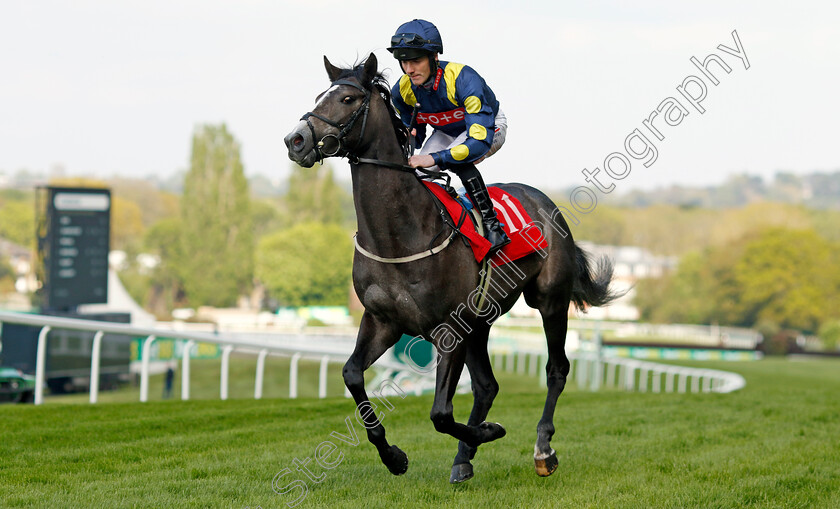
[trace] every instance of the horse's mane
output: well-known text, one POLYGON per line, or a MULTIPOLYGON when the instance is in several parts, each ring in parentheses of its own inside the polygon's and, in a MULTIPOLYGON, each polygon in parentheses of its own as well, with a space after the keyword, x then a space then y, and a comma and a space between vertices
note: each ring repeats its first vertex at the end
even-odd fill
POLYGON ((385 104, 395 133, 400 146, 405 146, 408 139, 408 131, 392 103, 389 83, 381 72, 377 72, 373 79, 368 83, 363 83, 365 61, 362 62, 349 69, 341 69, 338 79, 354 78, 364 87, 368 90, 379 94, 383 99, 385 104))

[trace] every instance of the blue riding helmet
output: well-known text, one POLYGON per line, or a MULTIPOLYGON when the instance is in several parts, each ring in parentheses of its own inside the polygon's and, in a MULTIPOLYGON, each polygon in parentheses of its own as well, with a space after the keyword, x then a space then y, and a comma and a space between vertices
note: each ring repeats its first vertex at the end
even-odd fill
POLYGON ((443 53, 442 39, 436 26, 431 22, 419 19, 415 19, 401 25, 391 39, 391 45, 388 49, 398 61, 409 60, 438 53, 443 53))

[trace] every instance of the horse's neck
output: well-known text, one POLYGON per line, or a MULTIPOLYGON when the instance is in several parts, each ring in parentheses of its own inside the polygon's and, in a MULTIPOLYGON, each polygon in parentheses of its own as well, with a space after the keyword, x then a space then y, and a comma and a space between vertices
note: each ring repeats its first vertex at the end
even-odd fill
MULTIPOLYGON (((352 172, 354 201, 357 215, 359 241, 366 248, 380 256, 391 257, 402 256, 427 249, 428 245, 441 226, 437 210, 429 193, 413 174, 371 164, 365 164, 354 167, 352 172)), ((405 164, 397 143, 395 147, 380 148, 373 146, 360 157, 405 164)))

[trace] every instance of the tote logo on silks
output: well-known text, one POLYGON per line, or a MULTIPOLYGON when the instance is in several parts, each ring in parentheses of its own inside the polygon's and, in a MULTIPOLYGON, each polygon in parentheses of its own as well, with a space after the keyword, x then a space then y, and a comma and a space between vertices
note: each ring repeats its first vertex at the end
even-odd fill
POLYGON ((416 118, 418 123, 425 124, 429 124, 433 126, 442 126, 465 120, 465 107, 461 107, 456 109, 444 112, 432 113, 418 113, 416 118))
MULTIPOLYGON (((544 250, 548 245, 540 229, 534 222, 516 198, 497 187, 489 186, 488 191, 499 219, 503 224, 503 229, 512 241, 490 258, 490 263, 496 267, 506 264, 532 253, 544 250)), ((481 262, 489 250, 490 242, 478 234, 472 222, 468 220, 461 225, 459 230, 468 240, 476 261, 481 262)), ((463 204, 448 194, 439 184, 427 181, 422 181, 445 207, 451 218, 457 223, 463 209, 463 204)))

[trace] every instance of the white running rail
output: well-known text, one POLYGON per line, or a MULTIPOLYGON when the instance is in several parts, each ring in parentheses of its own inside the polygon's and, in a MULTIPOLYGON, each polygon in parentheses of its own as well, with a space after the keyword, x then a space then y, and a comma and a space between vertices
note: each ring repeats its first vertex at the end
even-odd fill
MULTIPOLYGON (((571 364, 570 378, 574 378, 580 388, 596 391, 603 387, 619 387, 629 391, 649 392, 706 392, 729 393, 745 387, 746 380, 739 374, 718 370, 670 365, 619 357, 603 357, 594 352, 573 352, 567 354, 571 364)), ((545 372, 544 367, 547 361, 547 352, 504 349, 495 350, 491 347, 494 369, 541 377, 541 383, 545 382, 545 372)))
MULTIPOLYGON (((158 337, 187 340, 182 361, 182 376, 181 397, 186 401, 190 396, 190 354, 197 343, 212 343, 221 345, 222 354, 221 358, 220 399, 227 399, 228 389, 229 358, 232 351, 257 354, 257 365, 254 394, 255 399, 261 399, 264 379, 265 357, 269 354, 292 357, 290 377, 290 397, 297 397, 297 368, 299 359, 320 361, 319 378, 319 397, 326 397, 327 364, 331 362, 344 363, 352 351, 353 343, 347 342, 343 345, 333 341, 320 342, 311 337, 302 346, 300 334, 280 334, 272 336, 275 340, 284 339, 297 344, 291 345, 276 341, 253 337, 238 337, 230 334, 225 336, 208 333, 139 327, 117 323, 0 311, 0 327, 4 323, 13 323, 41 327, 37 343, 35 405, 43 404, 43 390, 44 386, 48 335, 51 330, 64 329, 95 332, 91 361, 90 403, 97 403, 99 384, 93 381, 98 380, 101 343, 104 334, 117 334, 135 337, 145 337, 142 347, 140 401, 147 402, 148 396, 151 346, 158 337)), ((405 370, 405 365, 381 359, 374 366, 396 370, 405 370)), ((433 380, 434 372, 425 376, 433 380)))
MULTIPOLYGON (((182 362, 181 396, 184 401, 190 399, 190 355, 196 344, 202 342, 222 345, 220 388, 220 399, 228 399, 229 354, 234 351, 258 355, 254 394, 255 400, 262 397, 265 357, 269 354, 291 357, 289 398, 297 398, 298 360, 303 359, 320 361, 319 376, 319 398, 326 397, 327 364, 331 362, 344 363, 352 351, 353 342, 322 341, 309 339, 302 344, 300 334, 276 334, 272 338, 285 340, 286 344, 251 336, 245 337, 168 329, 136 327, 126 324, 0 311, 0 323, 14 323, 41 327, 37 343, 35 404, 42 405, 48 335, 51 330, 65 329, 95 332, 91 356, 90 403, 96 403, 98 399, 98 382, 101 344, 104 334, 118 334, 145 338, 142 349, 140 402, 147 402, 151 345, 159 337, 186 340, 182 362)), ((617 357, 604 357, 595 352, 569 352, 568 356, 572 364, 571 374, 582 389, 598 390, 603 386, 617 387, 644 392, 711 392, 726 393, 742 389, 747 384, 741 375, 725 371, 677 366, 617 357)), ((493 347, 491 339, 491 353, 495 369, 537 376, 545 384, 546 351, 499 349, 493 347)), ((405 372, 407 365, 380 359, 375 366, 405 372)), ((413 373, 421 378, 427 388, 434 386, 434 368, 427 374, 413 373)), ((422 387, 416 383, 416 393, 421 392, 422 387)))

